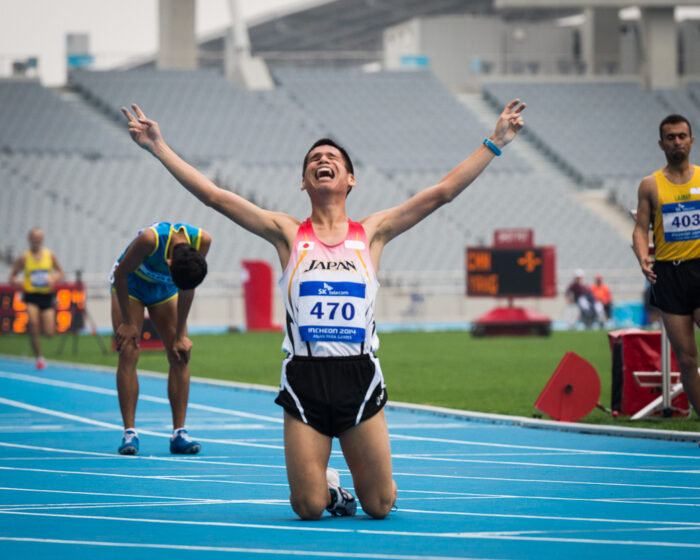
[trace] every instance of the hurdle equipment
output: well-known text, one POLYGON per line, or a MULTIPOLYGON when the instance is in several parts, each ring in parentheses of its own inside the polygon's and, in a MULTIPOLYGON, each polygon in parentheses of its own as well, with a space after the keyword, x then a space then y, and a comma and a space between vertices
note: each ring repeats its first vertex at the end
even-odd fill
POLYGON ((573 352, 567 351, 534 404, 536 409, 557 420, 568 422, 577 421, 590 413, 599 403, 601 386, 599 377, 594 367, 587 361, 573 352))

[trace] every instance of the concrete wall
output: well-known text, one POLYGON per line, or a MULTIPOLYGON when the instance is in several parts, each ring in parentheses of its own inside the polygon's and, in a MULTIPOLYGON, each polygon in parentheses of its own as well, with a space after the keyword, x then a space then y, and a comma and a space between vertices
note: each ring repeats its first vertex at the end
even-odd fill
POLYGON ((195 0, 160 0, 158 16, 159 44, 157 59, 157 68, 162 69, 178 69, 193 70, 197 68, 197 39, 195 33, 195 0))
POLYGON ((694 20, 689 20, 681 23, 679 30, 680 65, 682 74, 686 76, 700 76, 700 21, 694 20))
POLYGON ((388 29, 384 35, 385 67, 392 70, 406 68, 402 63, 402 56, 422 55, 428 58, 430 70, 449 88, 455 90, 469 90, 478 88, 481 77, 500 73, 517 74, 550 74, 575 71, 576 62, 574 56, 576 31, 572 28, 554 26, 551 22, 543 23, 524 22, 516 23, 505 23, 498 17, 447 16, 415 19, 388 29))
POLYGON ((569 27, 556 27, 550 22, 541 23, 523 22, 508 24, 505 44, 506 70, 510 73, 537 74, 550 74, 575 72, 578 61, 575 57, 575 39, 576 29, 569 27))

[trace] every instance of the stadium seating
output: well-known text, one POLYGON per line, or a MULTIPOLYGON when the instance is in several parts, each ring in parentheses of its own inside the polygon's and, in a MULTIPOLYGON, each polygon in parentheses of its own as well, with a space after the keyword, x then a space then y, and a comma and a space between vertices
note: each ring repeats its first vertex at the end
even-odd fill
MULTIPOLYGON (((274 263, 276 259, 269 244, 248 234, 222 216, 193 199, 157 162, 145 156, 126 159, 92 160, 77 156, 48 156, 2 156, 3 170, 10 188, 3 190, 3 219, 9 226, 9 241, 18 251, 23 249, 28 228, 39 224, 67 269, 108 273, 110 266, 138 229, 156 220, 187 221, 205 228, 215 237, 210 256, 213 269, 221 271, 238 270, 241 259, 264 257, 274 263)), ((464 246, 491 242, 493 228, 506 227, 530 227, 536 230, 538 244, 558 245, 558 267, 569 269, 581 266, 593 269, 616 268, 634 264, 628 247, 606 223, 578 205, 571 194, 545 174, 486 171, 476 184, 442 211, 391 243, 384 254, 383 269, 391 271, 412 270, 460 270, 464 264, 464 246), (597 251, 596 247, 607 247, 606 252, 597 251)), ((236 162, 218 161, 205 171, 223 186, 269 209, 284 211, 303 219, 309 214, 308 198, 300 189, 300 166, 250 166, 236 162)), ((348 198, 348 212, 357 220, 378 209, 398 205, 415 192, 437 182, 441 175, 428 171, 390 175, 375 168, 361 166, 356 169, 358 184, 348 198)))
MULTIPOLYGON (((326 126, 336 138, 350 150, 351 156, 364 164, 391 171, 431 169, 447 171, 468 154, 471 147, 479 143, 492 132, 462 105, 428 72, 389 72, 367 73, 356 70, 308 69, 277 69, 274 76, 293 100, 326 126)), ((516 157, 502 163, 505 169, 527 171, 528 163, 516 157)))
MULTIPOLYGON (((233 85, 213 71, 177 71, 73 72, 69 82, 82 98, 70 100, 32 82, 0 83, 13 92, 3 112, 24 114, 34 105, 26 100, 40 98, 32 134, 0 131, 4 153, 0 154, 0 217, 7 226, 7 241, 15 255, 26 248, 26 230, 37 224, 46 231, 47 245, 54 249, 68 272, 76 270, 106 278, 113 262, 139 229, 157 220, 186 221, 206 228, 214 238, 209 258, 212 272, 238 272, 242 259, 261 258, 277 264, 273 248, 194 199, 154 160, 131 143, 118 108, 135 100, 159 123, 171 145, 218 184, 268 209, 287 212, 303 220, 309 213, 308 197, 300 190, 302 157, 313 140, 329 134, 348 148, 355 163, 358 183, 348 199, 348 214, 357 220, 376 210, 394 206, 438 180, 490 133, 482 118, 457 100, 426 72, 365 73, 352 70, 275 70, 275 91, 250 92, 233 85), (68 120, 50 125, 41 139, 36 129, 59 114, 68 120), (70 128, 89 129, 90 137, 50 132, 70 128)), ((527 133, 541 151, 550 155, 553 166, 535 166, 516 149, 497 161, 463 195, 389 245, 383 255, 381 276, 411 284, 411 274, 463 280, 465 246, 491 243, 494 229, 506 227, 534 228, 537 244, 557 246, 557 268, 565 274, 577 267, 598 271, 627 269, 638 275, 628 240, 576 200, 571 180, 562 181, 561 168, 588 182, 604 181, 612 197, 625 206, 636 200, 636 186, 641 176, 660 164, 656 139, 649 133, 677 102, 691 108, 698 97, 692 87, 653 95, 632 84, 488 84, 485 95, 499 108, 515 96, 538 100, 527 107, 527 133)))
POLYGON ((569 170, 578 179, 587 183, 600 184, 606 180, 627 177, 639 178, 657 169, 663 161, 660 157, 656 134, 659 122, 671 111, 669 104, 653 93, 644 89, 637 83, 612 82, 524 83, 490 83, 484 87, 484 94, 495 106, 499 106, 516 94, 525 99, 536 99, 537 103, 531 103, 527 111, 527 134, 558 164, 569 170))
POLYGON ((125 155, 131 150, 126 138, 118 137, 104 120, 77 104, 64 101, 56 94, 34 81, 14 80, 0 80, 0 123, 0 150, 4 152, 58 154, 66 154, 77 153, 92 157, 125 155))
POLYGON ((174 149, 189 159, 198 162, 208 162, 215 158, 233 158, 252 163, 277 164, 296 163, 307 147, 324 133, 320 125, 297 107, 283 90, 267 91, 248 91, 236 86, 214 71, 170 71, 135 70, 122 72, 99 72, 75 71, 70 74, 69 83, 84 94, 85 98, 112 118, 123 119, 119 108, 137 102, 147 115, 162 124, 163 132, 174 149))

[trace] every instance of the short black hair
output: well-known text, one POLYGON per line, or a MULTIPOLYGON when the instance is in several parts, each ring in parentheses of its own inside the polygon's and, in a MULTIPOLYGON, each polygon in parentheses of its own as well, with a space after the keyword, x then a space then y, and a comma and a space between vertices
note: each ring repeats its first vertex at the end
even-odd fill
POLYGON ((310 153, 317 147, 322 146, 331 146, 339 150, 344 160, 346 169, 350 174, 354 174, 354 168, 350 157, 345 149, 333 140, 329 138, 322 138, 314 142, 307 152, 304 158, 302 172, 302 177, 303 177, 307 166, 310 153))
POLYGON ((665 125, 670 124, 686 123, 688 127, 689 131, 689 136, 693 137, 692 136, 692 128, 690 123, 687 118, 679 114, 670 114, 662 120, 659 126, 659 135, 661 140, 663 140, 663 135, 662 130, 665 125))
POLYGON ((207 273, 207 263, 203 255, 187 243, 179 243, 173 247, 172 254, 172 259, 170 267, 170 273, 174 283, 179 289, 186 290, 193 289, 202 283, 207 273))

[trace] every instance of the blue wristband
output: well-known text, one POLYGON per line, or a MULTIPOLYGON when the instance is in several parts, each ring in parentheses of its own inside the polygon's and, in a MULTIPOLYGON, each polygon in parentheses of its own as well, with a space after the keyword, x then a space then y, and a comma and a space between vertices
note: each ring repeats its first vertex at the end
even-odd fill
POLYGON ((494 156, 499 156, 502 154, 502 150, 495 145, 489 138, 486 138, 483 143, 486 146, 496 155, 494 156))

